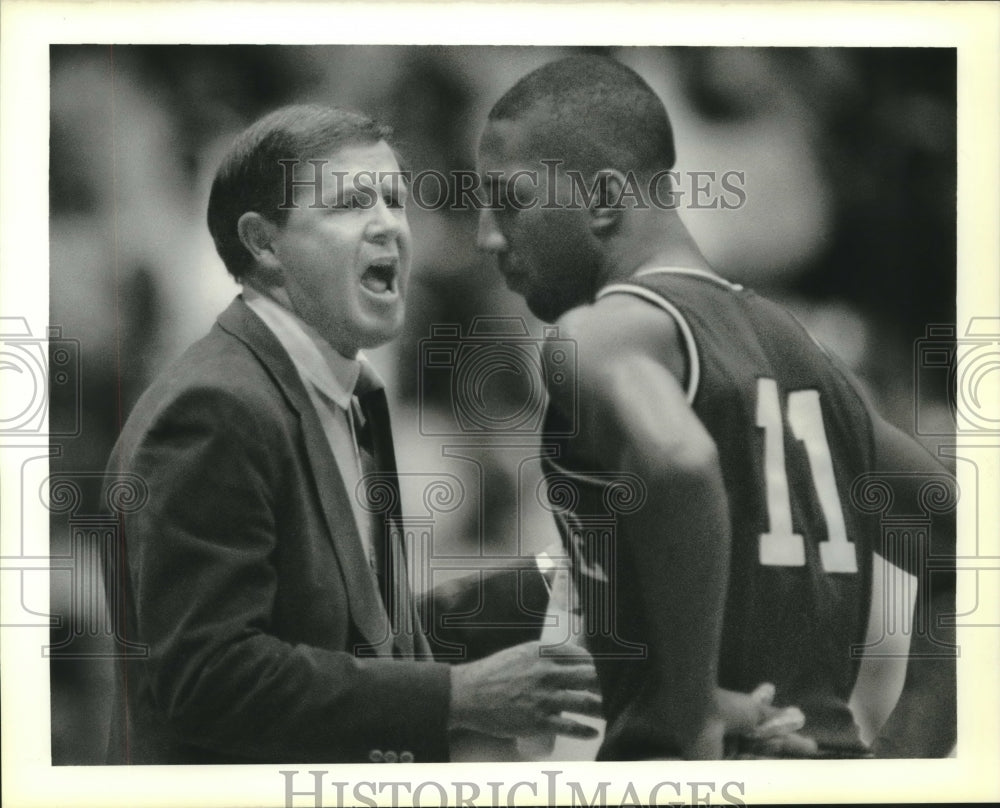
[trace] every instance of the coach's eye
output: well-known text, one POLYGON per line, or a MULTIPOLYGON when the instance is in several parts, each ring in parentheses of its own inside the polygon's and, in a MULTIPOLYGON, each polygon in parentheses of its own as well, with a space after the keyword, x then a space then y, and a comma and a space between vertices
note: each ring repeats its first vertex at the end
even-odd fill
POLYGON ((332 209, 344 211, 366 209, 372 207, 372 200, 364 195, 355 193, 346 194, 332 205, 332 209))

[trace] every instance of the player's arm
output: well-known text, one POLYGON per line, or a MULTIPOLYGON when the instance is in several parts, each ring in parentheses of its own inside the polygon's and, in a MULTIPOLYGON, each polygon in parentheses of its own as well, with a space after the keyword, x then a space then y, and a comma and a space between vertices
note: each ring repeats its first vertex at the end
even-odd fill
MULTIPOLYGON (((955 630, 952 619, 955 613, 955 576, 954 569, 955 529, 954 512, 932 514, 931 543, 927 557, 904 549, 899 557, 888 554, 886 559, 917 576, 918 584, 908 661, 903 690, 895 707, 874 741, 873 750, 878 757, 940 757, 948 754, 956 742, 955 630), (933 563, 935 572, 914 568, 915 558, 933 563)), ((927 483, 929 475, 943 475, 945 468, 911 438, 878 418, 876 428, 876 468, 893 473, 893 493, 897 500, 916 501, 919 487, 927 483)))
MULTIPOLYGON (((618 557, 627 558, 636 578, 618 585, 637 588, 647 617, 651 683, 637 698, 647 703, 635 707, 656 718, 664 733, 648 756, 722 757, 721 738, 704 731, 712 713, 729 559, 730 537, 728 505, 714 442, 687 402, 681 384, 662 359, 682 372, 684 358, 670 320, 644 302, 622 296, 605 298, 592 306, 570 312, 559 322, 561 335, 577 342, 576 398, 579 406, 577 435, 571 442, 567 461, 577 468, 628 473, 641 479, 647 491, 642 507, 618 519, 618 557)), ((552 406, 570 408, 573 401, 553 399, 552 406)))

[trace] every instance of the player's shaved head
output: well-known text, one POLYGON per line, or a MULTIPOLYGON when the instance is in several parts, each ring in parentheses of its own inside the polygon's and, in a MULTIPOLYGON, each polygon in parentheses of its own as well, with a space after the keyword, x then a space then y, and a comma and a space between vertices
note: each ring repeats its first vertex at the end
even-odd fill
POLYGON ((489 116, 490 121, 522 122, 531 127, 532 157, 562 159, 567 167, 590 173, 605 168, 644 173, 671 168, 675 160, 673 133, 665 108, 657 95, 637 73, 622 64, 601 56, 579 55, 552 62, 526 75, 497 102, 489 116))

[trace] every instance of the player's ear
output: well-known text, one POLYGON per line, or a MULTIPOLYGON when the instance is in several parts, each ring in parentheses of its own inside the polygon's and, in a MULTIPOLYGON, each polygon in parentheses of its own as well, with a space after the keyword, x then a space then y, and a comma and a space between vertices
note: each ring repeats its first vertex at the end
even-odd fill
POLYGON ((595 172, 594 181, 597 191, 592 198, 590 205, 590 228, 592 233, 599 238, 610 236, 618 230, 624 208, 621 203, 621 199, 625 185, 625 178, 619 170, 608 168, 595 172))
POLYGON ((251 210, 240 215, 237 225, 237 232, 242 243, 254 259, 257 272, 265 277, 280 278, 282 267, 274 248, 274 240, 277 233, 277 225, 258 213, 251 210))

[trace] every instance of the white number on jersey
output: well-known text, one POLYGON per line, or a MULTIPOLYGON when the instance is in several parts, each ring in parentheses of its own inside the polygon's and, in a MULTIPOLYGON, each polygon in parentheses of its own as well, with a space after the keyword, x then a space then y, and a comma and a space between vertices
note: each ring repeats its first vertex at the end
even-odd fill
MULTIPOLYGON (((761 378, 758 382, 756 425, 764 430, 764 470, 769 530, 759 536, 759 556, 761 564, 772 566, 801 566, 806 563, 803 536, 793 532, 788 480, 785 463, 782 417, 777 383, 773 379, 761 378)), ((788 421, 794 436, 803 443, 807 453, 812 479, 827 526, 828 539, 819 544, 821 562, 826 572, 857 573, 857 563, 854 545, 848 540, 830 452, 825 433, 819 395, 815 389, 791 392, 788 397, 788 421)))

